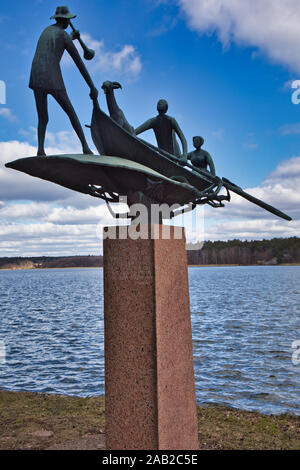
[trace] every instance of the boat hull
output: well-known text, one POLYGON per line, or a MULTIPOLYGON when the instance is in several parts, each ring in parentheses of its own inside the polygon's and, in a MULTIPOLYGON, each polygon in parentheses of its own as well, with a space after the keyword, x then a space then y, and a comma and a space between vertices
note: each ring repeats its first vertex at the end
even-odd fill
POLYGON ((92 195, 90 187, 95 186, 100 187, 101 191, 130 197, 134 193, 141 191, 154 202, 160 204, 165 203, 171 205, 175 204, 184 205, 198 198, 199 194, 195 188, 187 184, 175 181, 141 164, 122 158, 111 156, 83 155, 56 155, 44 157, 34 157, 22 158, 6 164, 6 167, 55 183, 72 190, 92 195))
POLYGON ((124 158, 144 165, 170 178, 177 178, 186 180, 186 182, 200 191, 204 191, 211 186, 211 182, 189 170, 185 168, 175 161, 171 160, 154 148, 135 136, 131 134, 124 129, 116 122, 101 110, 98 104, 95 104, 92 117, 91 128, 91 135, 98 152, 105 155, 118 155, 118 157, 124 158))

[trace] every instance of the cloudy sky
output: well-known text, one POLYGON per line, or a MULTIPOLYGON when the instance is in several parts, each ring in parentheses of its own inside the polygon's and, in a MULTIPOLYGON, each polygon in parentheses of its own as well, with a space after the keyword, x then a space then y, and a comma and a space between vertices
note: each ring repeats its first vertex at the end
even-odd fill
MULTIPOLYGON (((106 110, 105 101, 100 88, 104 80, 119 80, 123 85, 123 90, 118 92, 118 100, 129 121, 136 126, 155 114, 157 100, 164 97, 169 103, 169 114, 175 116, 186 136, 191 151, 192 137, 201 134, 205 139, 205 147, 213 156, 218 176, 226 176, 252 194, 288 213, 295 219, 291 223, 277 218, 237 197, 223 209, 205 209, 204 239, 254 239, 293 236, 300 236, 300 106, 292 103, 293 82, 300 79, 300 0, 119 0, 111 2, 95 0, 69 0, 68 7, 78 16, 74 21, 89 45, 96 50, 96 57, 86 64, 100 93, 100 105, 106 110)), ((0 1, 0 245, 0 256, 99 254, 101 250, 101 226, 111 221, 105 206, 93 199, 5 168, 3 163, 22 157, 35 155, 37 118, 32 91, 28 87, 31 63, 38 38, 43 29, 51 23, 49 19, 58 4, 52 0, 0 1)), ((82 150, 62 110, 49 98, 50 119, 47 137, 47 154, 78 153, 82 150)), ((68 92, 82 123, 89 123, 92 109, 87 86, 70 58, 65 56, 62 62, 63 75, 68 92)), ((143 136, 154 143, 153 135, 149 132, 143 136)), ((86 129, 89 142, 93 145, 86 129)), ((187 220, 188 237, 190 228, 187 220)))

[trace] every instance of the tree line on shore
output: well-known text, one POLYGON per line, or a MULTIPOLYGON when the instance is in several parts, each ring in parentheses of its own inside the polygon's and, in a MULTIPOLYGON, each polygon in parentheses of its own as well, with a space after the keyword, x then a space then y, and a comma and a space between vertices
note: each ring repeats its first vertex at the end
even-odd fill
POLYGON ((44 256, 42 257, 18 257, 0 258, 0 269, 32 269, 39 268, 41 269, 58 268, 91 267, 103 267, 103 256, 77 256, 55 257, 48 257, 44 256))
MULTIPOLYGON (((206 241, 201 250, 193 250, 187 249, 188 265, 271 265, 300 263, 300 238, 296 237, 289 238, 275 238, 270 240, 250 241, 233 240, 227 241, 206 241)), ((103 256, 93 256, 88 256, 44 257, 12 257, 0 258, 0 269, 31 269, 62 268, 87 267, 103 267, 103 256)), ((192 244, 187 247, 192 249, 192 244)))
POLYGON ((300 263, 300 238, 295 237, 289 238, 275 238, 270 240, 248 241, 242 241, 237 239, 224 242, 218 241, 213 242, 209 241, 205 242, 202 250, 188 250, 188 264, 193 265, 221 265, 225 264, 244 265, 271 265, 300 263))

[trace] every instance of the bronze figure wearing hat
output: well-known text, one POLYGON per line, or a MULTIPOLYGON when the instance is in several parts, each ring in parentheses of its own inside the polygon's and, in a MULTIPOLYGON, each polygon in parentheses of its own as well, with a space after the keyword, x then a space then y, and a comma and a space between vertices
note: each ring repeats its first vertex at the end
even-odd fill
POLYGON ((50 17, 50 19, 65 18, 69 19, 73 19, 76 18, 77 15, 75 15, 71 14, 67 6, 60 6, 56 8, 56 11, 54 15, 50 17))
POLYGON ((90 88, 90 98, 97 99, 98 93, 86 68, 72 40, 78 39, 78 34, 75 33, 67 34, 65 30, 70 25, 70 20, 77 15, 72 15, 67 7, 57 7, 56 12, 51 18, 56 20, 56 23, 49 26, 43 31, 39 39, 32 65, 29 86, 34 92, 38 116, 38 150, 37 155, 41 156, 45 155, 44 143, 48 118, 48 107, 47 98, 49 94, 52 95, 69 117, 74 130, 81 142, 82 148, 84 154, 93 154, 86 141, 81 124, 67 94, 60 67, 60 62, 65 50, 67 50, 90 88))

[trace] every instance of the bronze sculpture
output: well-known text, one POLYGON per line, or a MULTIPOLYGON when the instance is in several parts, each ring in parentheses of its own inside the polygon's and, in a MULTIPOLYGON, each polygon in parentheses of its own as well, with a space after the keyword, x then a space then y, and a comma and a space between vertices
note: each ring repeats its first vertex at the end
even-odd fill
POLYGON ((161 149, 166 151, 171 154, 176 155, 179 157, 180 153, 176 139, 176 134, 177 134, 182 143, 183 151, 183 161, 185 161, 187 152, 187 143, 183 133, 174 117, 169 117, 166 113, 168 109, 168 104, 166 100, 160 99, 157 104, 157 109, 159 114, 155 117, 148 120, 141 125, 135 130, 135 134, 138 135, 146 130, 153 129, 156 137, 158 147, 161 149))
POLYGON ((193 138, 195 150, 187 154, 186 139, 176 120, 166 114, 168 107, 166 100, 158 100, 158 116, 147 121, 136 129, 128 122, 114 95, 114 90, 122 88, 119 82, 107 81, 103 82, 102 88, 105 94, 110 117, 101 110, 98 101, 98 92, 72 41, 78 39, 83 47, 85 56, 89 61, 93 56, 93 51, 87 49, 80 39, 80 32, 73 29, 71 37, 64 31, 70 24, 70 19, 75 17, 67 7, 57 7, 55 16, 56 23, 45 29, 40 38, 31 71, 30 87, 34 90, 39 117, 38 135, 39 145, 37 157, 22 158, 6 164, 6 166, 86 194, 103 199, 107 204, 119 201, 119 196, 127 196, 129 205, 137 201, 143 202, 148 208, 153 204, 177 204, 183 208, 179 212, 170 212, 171 217, 187 210, 186 205, 192 210, 198 205, 207 204, 215 208, 224 206, 224 201, 230 201, 230 192, 236 193, 249 201, 286 220, 292 220, 288 215, 245 192, 238 186, 226 179, 216 176, 213 161, 209 153, 202 149, 204 139, 198 135, 193 138), (94 156, 88 147, 79 121, 66 93, 59 65, 64 49, 69 52, 89 86, 91 91, 90 96, 93 101, 93 113, 90 128, 93 141, 99 153, 94 156), (46 128, 48 120, 47 105, 47 94, 52 95, 68 114, 75 130, 82 143, 84 155, 65 155, 45 156, 44 143, 46 128), (153 129, 157 138, 158 148, 138 137, 138 135, 148 129, 153 129), (176 139, 176 133, 182 144, 182 154, 176 139), (224 187, 227 194, 220 194, 224 187))
POLYGON ((72 15, 67 7, 57 7, 56 12, 50 19, 55 19, 56 23, 47 27, 40 36, 32 64, 29 86, 34 92, 38 116, 38 156, 45 156, 44 144, 47 124, 49 119, 48 112, 47 98, 50 93, 53 97, 67 114, 76 133, 81 142, 84 154, 93 154, 87 143, 79 120, 67 94, 59 65, 64 51, 68 51, 91 90, 90 95, 92 99, 97 99, 98 93, 84 64, 72 40, 78 38, 77 32, 70 36, 64 31, 70 25, 70 19, 75 18, 77 15, 72 15))
POLYGON ((203 137, 199 136, 193 136, 193 142, 195 149, 194 151, 188 153, 187 160, 190 160, 193 166, 200 169, 208 171, 215 176, 215 168, 213 160, 210 154, 206 151, 201 148, 204 143, 203 137))
POLYGON ((135 133, 134 128, 128 122, 123 112, 118 105, 115 98, 114 91, 116 89, 122 88, 121 84, 118 82, 104 81, 101 88, 102 88, 106 96, 107 105, 111 118, 115 120, 119 125, 133 135, 135 133))

